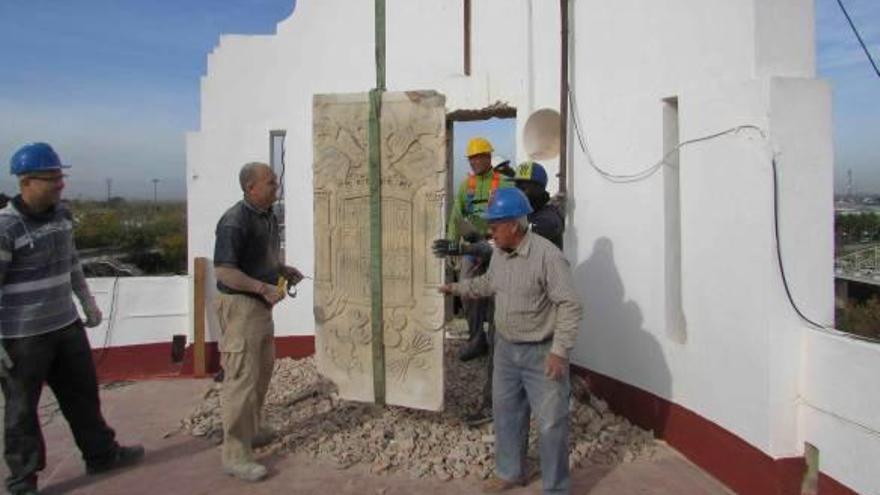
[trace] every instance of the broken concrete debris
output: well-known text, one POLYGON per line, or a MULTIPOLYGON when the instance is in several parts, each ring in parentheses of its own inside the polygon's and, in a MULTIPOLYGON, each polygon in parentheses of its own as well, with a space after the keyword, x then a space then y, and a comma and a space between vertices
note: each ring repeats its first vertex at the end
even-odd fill
MULTIPOLYGON (((484 479, 492 475, 494 435, 492 422, 472 429, 461 418, 477 406, 486 374, 483 360, 465 363, 454 360, 459 343, 452 341, 445 345, 446 395, 444 412, 434 412, 395 407, 381 408, 371 404, 344 401, 337 396, 333 385, 317 373, 313 358, 294 360, 288 358, 277 360, 264 411, 264 425, 276 433, 275 441, 258 451, 268 453, 302 453, 331 462, 343 470, 356 464, 368 465, 375 474, 404 473, 415 478, 433 477, 445 480, 473 477, 484 479)), ((570 463, 573 468, 589 463, 608 464, 631 461, 654 453, 654 442, 652 434, 611 413, 606 403, 591 396, 586 402, 572 398, 570 463)), ((223 439, 219 402, 219 384, 212 384, 201 403, 182 422, 183 429, 194 436, 209 438, 218 443, 223 439)), ((529 457, 537 462, 537 430, 533 423, 529 443, 529 457)))

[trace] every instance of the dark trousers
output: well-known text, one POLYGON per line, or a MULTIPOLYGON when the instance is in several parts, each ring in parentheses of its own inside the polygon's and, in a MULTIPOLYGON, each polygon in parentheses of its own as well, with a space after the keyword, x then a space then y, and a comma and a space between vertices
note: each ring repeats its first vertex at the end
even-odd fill
POLYGON ((493 376, 495 343, 495 336, 496 332, 494 323, 489 325, 489 330, 487 333, 488 347, 487 362, 486 360, 487 378, 482 393, 483 403, 482 405, 484 409, 492 411, 492 392, 493 376))
POLYGON ((88 339, 79 320, 64 328, 37 336, 2 340, 2 344, 14 363, 8 378, 0 380, 5 399, 5 420, 4 424, 5 446, 4 457, 11 473, 5 483, 10 492, 29 487, 36 487, 36 473, 46 467, 45 445, 38 416, 39 401, 44 383, 48 383, 69 426, 85 462, 89 465, 99 465, 113 458, 118 447, 114 432, 106 423, 101 413, 96 372, 88 339))
MULTIPOLYGON (((462 298, 462 304, 468 326, 469 341, 472 345, 476 339, 483 339, 488 345, 488 353, 486 365, 487 377, 482 393, 482 402, 481 407, 485 409, 491 409, 492 403, 492 385, 494 338, 494 297, 472 299, 462 298), (484 324, 488 322, 488 331, 484 332, 484 324)), ((488 267, 489 259, 484 259, 475 261, 468 257, 464 257, 461 272, 461 278, 474 278, 485 273, 488 267)))

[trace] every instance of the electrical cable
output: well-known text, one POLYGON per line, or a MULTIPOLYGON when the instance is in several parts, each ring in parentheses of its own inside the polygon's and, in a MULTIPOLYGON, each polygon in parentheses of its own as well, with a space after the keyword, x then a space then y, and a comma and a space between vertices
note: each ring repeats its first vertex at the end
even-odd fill
MULTIPOLYGON (((619 183, 635 182, 648 178, 663 166, 669 156, 686 146, 696 143, 718 138, 728 134, 738 133, 743 130, 750 130, 758 132, 764 141, 769 144, 769 138, 763 128, 753 124, 745 124, 733 127, 722 131, 681 142, 674 148, 665 154, 659 162, 638 172, 631 174, 615 174, 607 171, 596 164, 591 155, 579 119, 579 114, 573 92, 569 91, 571 118, 580 147, 591 166, 603 177, 612 182, 619 183)), ((773 177, 773 215, 776 259, 779 272, 788 302, 797 315, 806 323, 815 328, 828 331, 844 337, 873 342, 878 340, 846 332, 842 332, 830 326, 821 324, 807 317, 795 301, 793 297, 784 264, 779 230, 780 218, 780 198, 777 160, 775 154, 771 158, 771 165, 773 177)))
POLYGON ((836 0, 839 6, 844 15, 863 50, 873 68, 876 75, 880 78, 880 71, 871 54, 863 40, 858 30, 854 24, 846 8, 842 2, 842 0, 836 0))
POLYGON ((282 135, 281 144, 281 171, 279 179, 281 197, 282 203, 284 200, 285 191, 284 180, 286 169, 286 133, 282 135))
POLYGON ((666 160, 681 149, 692 144, 717 138, 729 134, 733 134, 745 130, 752 130, 758 132, 762 138, 767 139, 766 133, 760 127, 750 124, 739 125, 722 131, 684 141, 680 143, 672 149, 664 154, 658 162, 638 172, 630 174, 617 174, 609 172, 598 165, 591 155, 580 123, 576 100, 573 92, 569 90, 569 97, 571 104, 571 116, 579 146, 586 156, 590 164, 601 176, 610 181, 620 183, 636 182, 648 178, 658 171, 664 164, 669 165, 666 160))
POLYGON ((804 314, 794 300, 789 285, 783 261, 779 228, 779 186, 777 161, 774 155, 771 160, 773 183, 773 202, 774 224, 774 232, 776 244, 776 252, 779 270, 787 298, 791 306, 802 320, 814 327, 822 329, 828 329, 829 327, 815 322, 804 314))
POLYGON ((776 252, 779 270, 788 301, 799 317, 808 324, 815 328, 827 331, 839 336, 867 342, 878 343, 880 339, 873 338, 849 332, 843 332, 828 325, 824 325, 816 322, 806 316, 795 302, 790 289, 787 275, 784 267, 779 229, 779 203, 779 199, 780 195, 779 191, 778 168, 776 157, 772 156, 771 163, 773 175, 773 193, 774 215, 774 232, 776 244, 776 252))
POLYGON ((97 370, 103 363, 110 351, 110 345, 112 338, 112 333, 114 329, 113 323, 115 318, 116 308, 118 297, 118 292, 119 274, 122 270, 111 264, 116 269, 115 273, 116 273, 113 284, 111 294, 111 302, 109 311, 106 319, 107 325, 103 344, 98 357, 95 362, 95 369, 97 370))

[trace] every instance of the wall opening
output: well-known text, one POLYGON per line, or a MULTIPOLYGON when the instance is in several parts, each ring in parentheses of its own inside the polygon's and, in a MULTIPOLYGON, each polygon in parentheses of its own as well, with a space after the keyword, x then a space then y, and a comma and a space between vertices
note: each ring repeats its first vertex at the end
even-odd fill
POLYGON ((286 131, 282 130, 272 130, 270 133, 270 166, 277 176, 279 185, 277 193, 277 200, 274 206, 274 211, 278 220, 279 226, 279 235, 281 243, 281 259, 285 260, 285 189, 284 185, 285 175, 285 147, 286 131))
POLYGON ((680 140, 679 131, 679 109, 677 96, 663 99, 663 122, 663 153, 666 161, 663 168, 664 182, 665 258, 665 296, 666 330, 667 336, 676 343, 684 344, 688 338, 682 300, 681 252, 682 248, 681 235, 680 165, 680 154, 677 148, 680 140))
MULTIPOLYGON (((496 166, 507 160, 511 166, 515 166, 516 141, 516 109, 502 104, 497 104, 482 110, 460 110, 447 114, 447 191, 446 218, 448 219, 459 187, 471 170, 465 152, 468 141, 474 137, 484 137, 490 141, 494 149, 492 164, 496 166)), ((446 314, 450 316, 460 314, 461 304, 459 297, 447 298, 446 314)), ((447 263, 446 281, 454 281, 456 274, 447 263)))

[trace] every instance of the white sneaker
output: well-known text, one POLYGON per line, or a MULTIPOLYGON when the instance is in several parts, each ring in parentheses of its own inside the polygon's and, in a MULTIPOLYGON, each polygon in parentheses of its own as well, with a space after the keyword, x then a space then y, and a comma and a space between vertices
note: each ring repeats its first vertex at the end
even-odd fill
POLYGON ((223 470, 226 474, 240 479, 246 481, 252 482, 259 481, 266 477, 267 473, 267 469, 263 465, 253 462, 242 462, 236 464, 224 465, 223 470))

